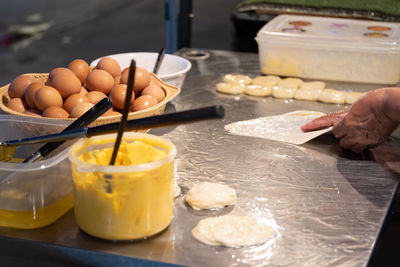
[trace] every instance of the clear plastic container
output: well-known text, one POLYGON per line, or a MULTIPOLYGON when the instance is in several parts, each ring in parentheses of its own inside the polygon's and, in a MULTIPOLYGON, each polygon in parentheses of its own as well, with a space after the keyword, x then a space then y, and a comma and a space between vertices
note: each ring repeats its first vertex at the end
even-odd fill
POLYGON ((99 136, 86 139, 82 139, 71 147, 69 155, 71 163, 74 186, 74 206, 75 216, 78 226, 85 232, 96 237, 111 240, 132 240, 144 238, 154 235, 160 232, 170 224, 173 214, 173 192, 174 160, 176 153, 174 145, 166 139, 152 135, 129 132, 123 134, 124 145, 136 141, 142 141, 135 147, 128 147, 120 148, 119 154, 124 160, 129 161, 130 165, 118 165, 112 166, 108 165, 111 152, 115 142, 115 134, 99 136))
POLYGON ((258 44, 261 70, 265 74, 284 76, 290 76, 311 79, 383 84, 397 84, 400 79, 400 35, 399 24, 371 21, 321 17, 309 16, 279 15, 262 27, 256 36, 256 40, 258 44))
MULTIPOLYGON (((70 167, 67 150, 68 142, 56 151, 41 161, 34 163, 18 163, 38 149, 42 145, 26 146, 17 147, 11 160, 7 162, 0 162, 0 226, 24 229, 32 229, 45 226, 54 222, 65 213, 73 207, 72 181, 70 167)), ((0 140, 7 140, 34 136, 59 132, 67 126, 65 122, 54 120, 43 120, 39 118, 16 116, 0 115, 0 140)))

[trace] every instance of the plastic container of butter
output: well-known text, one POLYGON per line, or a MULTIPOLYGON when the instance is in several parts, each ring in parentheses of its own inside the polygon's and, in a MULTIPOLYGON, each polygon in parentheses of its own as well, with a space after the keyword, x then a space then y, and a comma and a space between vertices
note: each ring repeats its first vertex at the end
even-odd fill
POLYGON ((285 15, 279 15, 262 27, 255 38, 258 44, 261 70, 265 74, 296 77, 311 79, 364 83, 385 84, 397 84, 400 79, 400 33, 399 24, 373 21, 307 16, 285 15))
POLYGON ((173 215, 173 197, 174 161, 176 153, 175 146, 168 140, 154 135, 129 132, 123 134, 123 141, 119 149, 116 164, 110 166, 109 163, 117 134, 103 135, 79 140, 70 148, 69 155, 71 165, 74 188, 74 211, 76 221, 81 230, 95 237, 111 240, 135 240, 150 237, 162 231, 171 223, 173 215))
MULTIPOLYGON (((42 227, 51 224, 72 208, 73 204, 72 181, 70 166, 67 156, 67 146, 71 144, 66 143, 43 160, 35 163, 20 163, 25 158, 38 149, 42 144, 17 147, 11 158, 6 161, 0 161, 0 226, 23 229, 32 229, 42 227)), ((64 122, 53 120, 46 121, 31 117, 25 117, 4 115, 0 115, 0 140, 4 141, 6 140, 29 137, 59 132, 67 126, 64 122)))

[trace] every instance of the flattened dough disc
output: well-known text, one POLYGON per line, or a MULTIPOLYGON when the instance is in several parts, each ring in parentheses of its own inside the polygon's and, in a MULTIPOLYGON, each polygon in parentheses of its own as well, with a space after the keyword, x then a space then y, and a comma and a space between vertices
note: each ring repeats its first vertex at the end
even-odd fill
POLYGON ((208 245, 215 246, 219 246, 221 245, 231 247, 238 247, 255 245, 265 243, 275 236, 276 233, 274 229, 265 224, 260 223, 256 218, 229 214, 218 217, 212 217, 201 220, 192 231, 192 235, 199 241, 208 245))

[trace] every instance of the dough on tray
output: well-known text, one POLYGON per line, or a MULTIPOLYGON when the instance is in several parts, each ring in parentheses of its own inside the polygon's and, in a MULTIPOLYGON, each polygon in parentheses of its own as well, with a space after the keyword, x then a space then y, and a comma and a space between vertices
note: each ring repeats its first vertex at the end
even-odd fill
POLYGON ((256 85, 265 86, 273 88, 280 80, 281 79, 277 76, 272 75, 269 75, 265 76, 259 76, 253 79, 252 81, 252 85, 256 85))
POLYGON ((252 85, 247 85, 245 89, 245 93, 248 95, 255 96, 270 96, 272 93, 272 87, 259 85, 255 85, 251 84, 252 85))
POLYGON ((347 104, 352 104, 358 100, 360 98, 366 94, 367 93, 359 92, 347 92, 345 100, 346 105, 347 104))
POLYGON ((224 82, 229 83, 238 84, 247 85, 251 84, 252 80, 250 77, 245 75, 239 74, 233 75, 235 74, 226 74, 223 79, 224 79, 224 82))
POLYGON ((265 224, 260 223, 256 218, 229 214, 218 217, 211 217, 201 220, 192 231, 192 235, 199 241, 208 245, 217 246, 238 247, 255 245, 264 243, 274 237, 276 233, 274 229, 265 224))
POLYGON ((202 182, 193 186, 188 192, 185 199, 188 204, 194 209, 198 210, 205 209, 217 209, 222 208, 229 205, 235 205, 237 198, 236 191, 232 188, 226 185, 220 184, 218 183, 202 182))
POLYGON ((300 87, 296 92, 295 99, 302 100, 307 100, 316 101, 318 98, 320 94, 325 87, 325 83, 316 81, 317 82, 303 82, 300 87))
POLYGON ((325 102, 325 103, 344 104, 345 102, 347 92, 333 89, 324 89, 321 93, 318 99, 318 101, 325 102))
POLYGON ((320 81, 315 81, 311 82, 303 82, 300 86, 299 90, 323 90, 325 87, 325 83, 320 81))
POLYGON ((217 91, 220 92, 228 94, 241 94, 245 92, 246 87, 245 85, 229 83, 217 83, 216 88, 217 86, 217 91))
POLYGON ((274 87, 272 95, 277 98, 294 98, 295 95, 302 82, 302 80, 297 78, 284 78, 286 79, 281 79, 275 87, 274 87))
POLYGON ((247 85, 246 88, 245 93, 249 95, 256 96, 270 96, 272 93, 273 88, 274 88, 280 79, 279 77, 271 75, 267 75, 269 76, 259 76, 253 79, 251 85, 247 85))

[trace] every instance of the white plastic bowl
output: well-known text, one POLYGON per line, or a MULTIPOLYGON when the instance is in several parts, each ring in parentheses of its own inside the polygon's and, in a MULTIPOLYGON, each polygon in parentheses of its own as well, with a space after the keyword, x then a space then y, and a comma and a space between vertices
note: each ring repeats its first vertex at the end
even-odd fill
MULTIPOLYGON (((175 55, 169 54, 165 54, 164 58, 160 66, 157 76, 165 82, 171 85, 181 88, 183 84, 186 74, 191 68, 191 63, 186 59, 175 55)), ((120 65, 121 69, 123 69, 130 66, 131 59, 135 59, 136 63, 138 67, 144 68, 152 73, 157 59, 158 53, 144 52, 135 52, 133 53, 124 53, 109 55, 104 57, 110 57, 115 59, 120 65)), ((98 58, 91 62, 90 65, 91 67, 95 67, 101 58, 98 58)))

